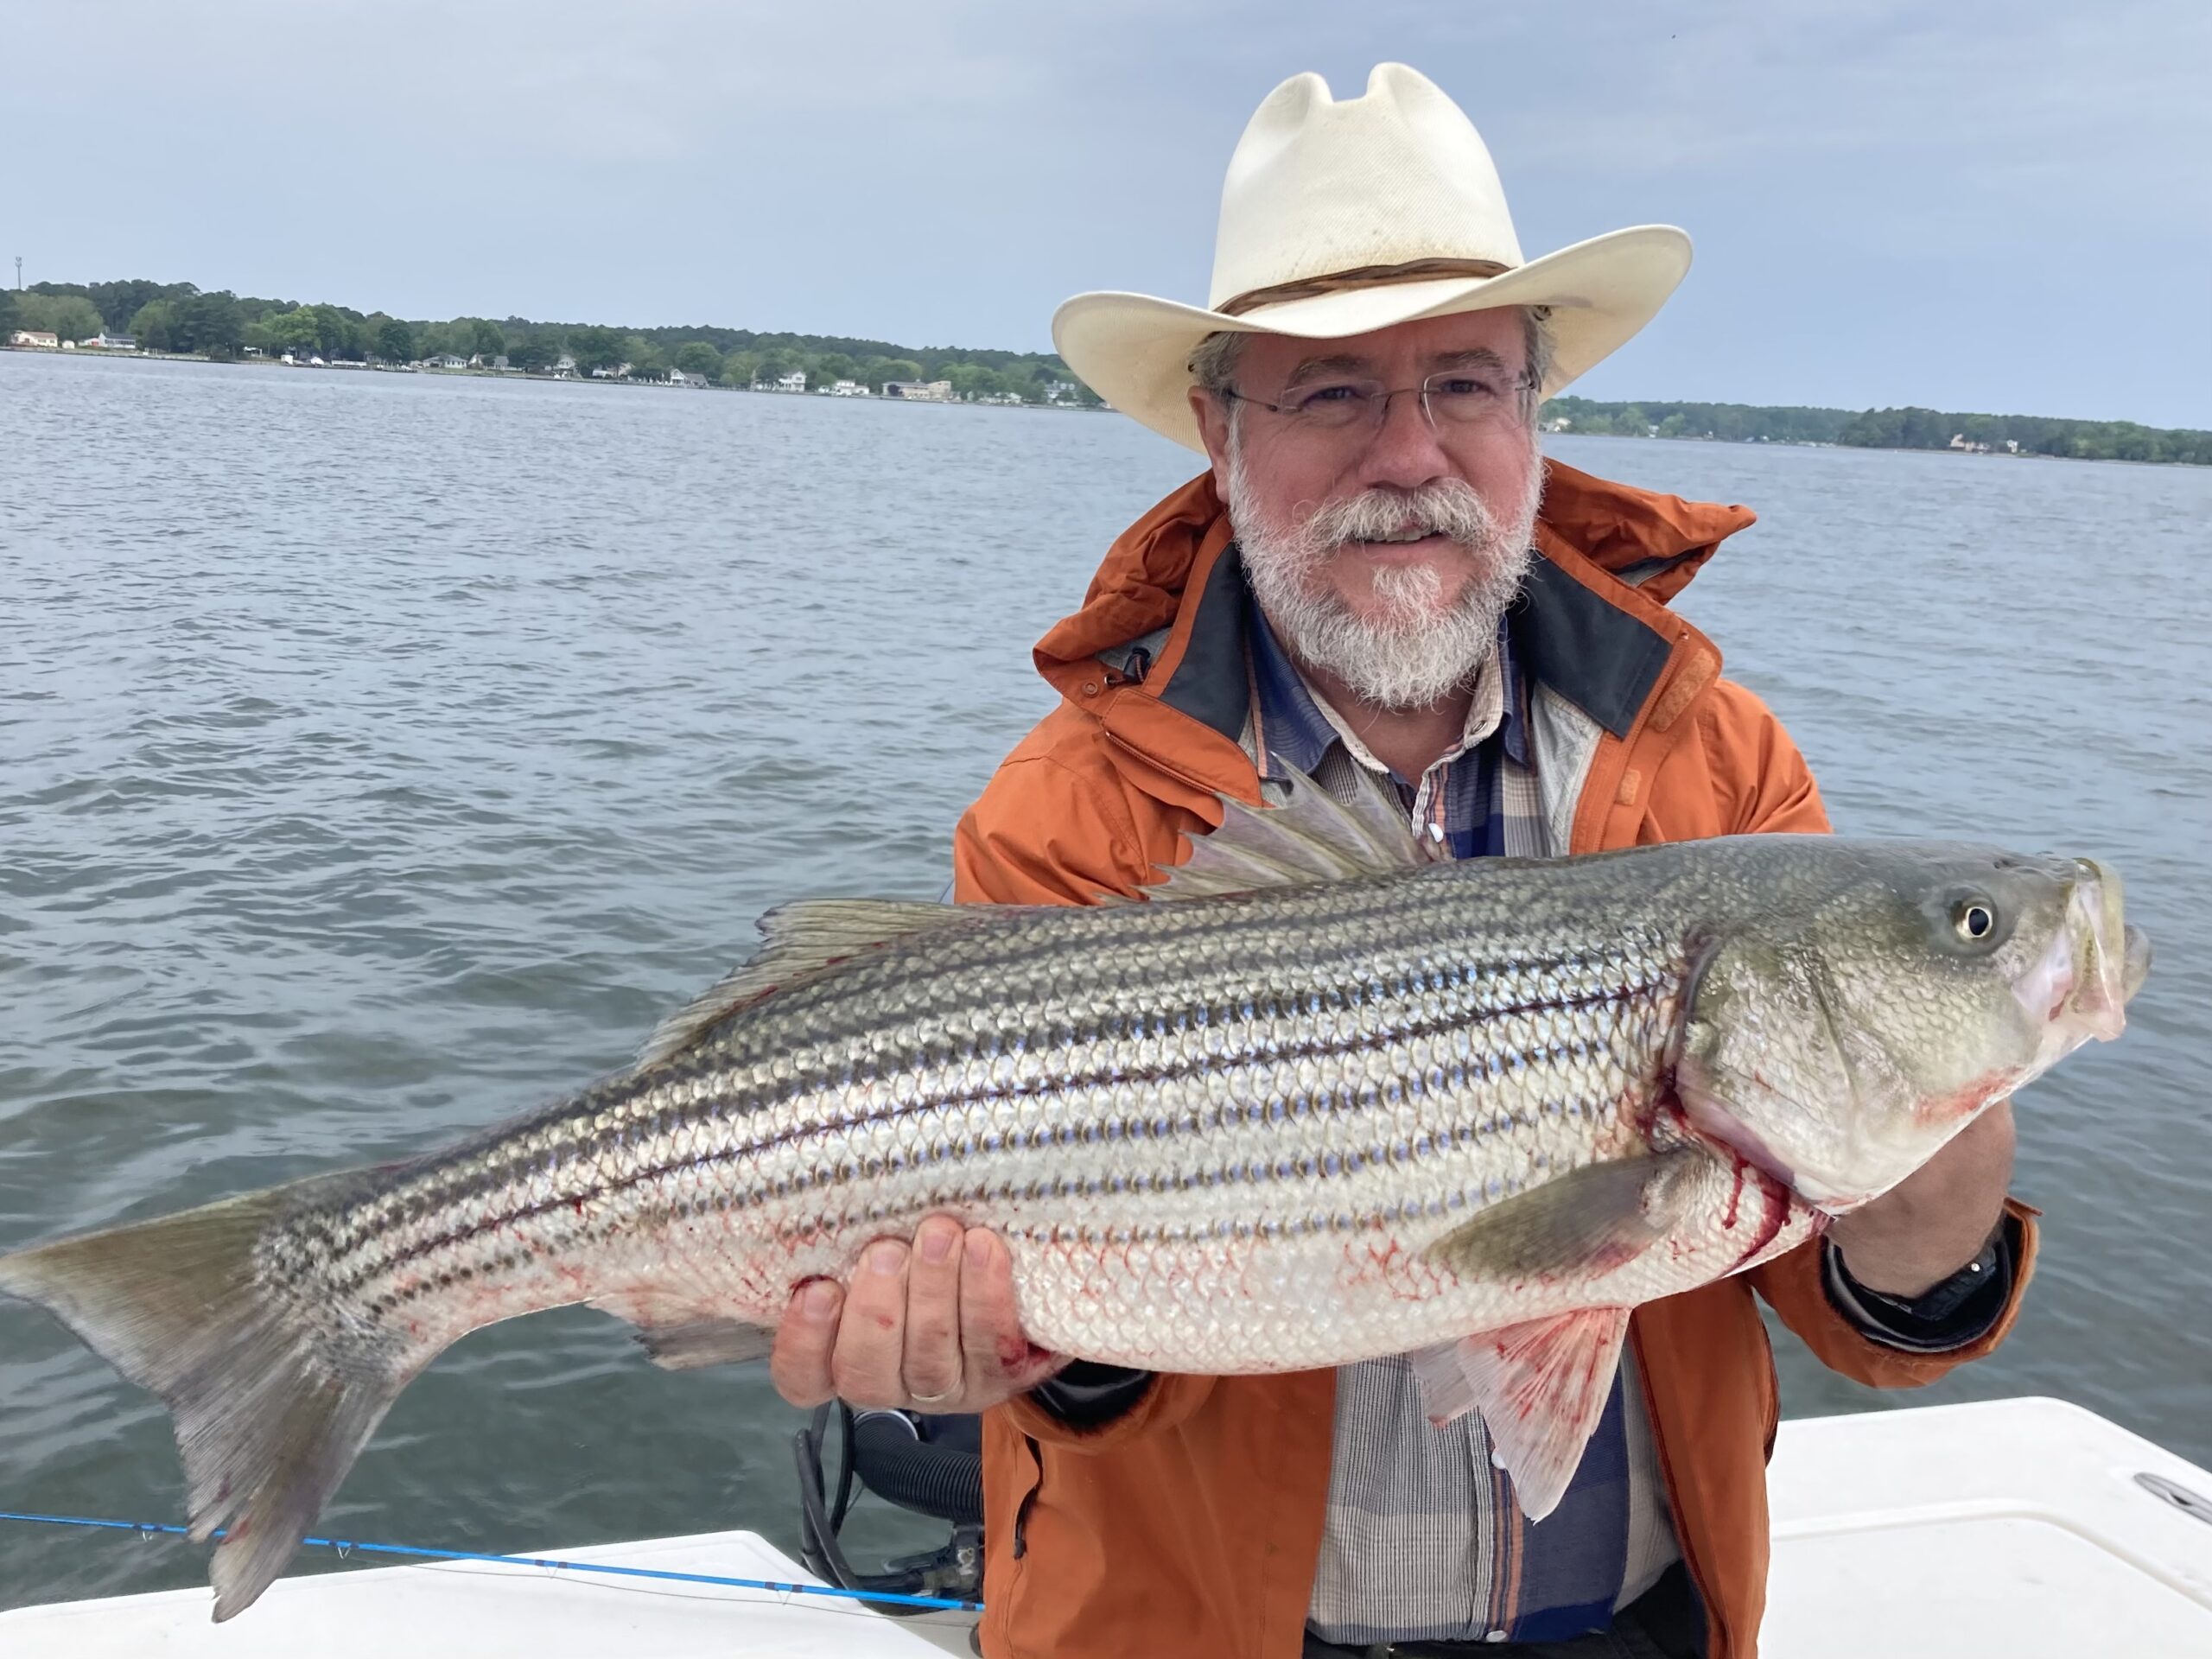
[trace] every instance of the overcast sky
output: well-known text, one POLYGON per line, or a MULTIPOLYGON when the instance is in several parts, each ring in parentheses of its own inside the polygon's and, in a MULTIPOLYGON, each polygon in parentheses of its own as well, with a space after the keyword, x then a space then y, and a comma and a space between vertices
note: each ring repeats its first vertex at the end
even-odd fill
POLYGON ((1114 287, 1203 299, 1222 170, 1244 120, 1273 84, 1309 68, 1354 97, 1375 60, 1408 60, 1458 98, 1492 146, 1529 255, 1628 223, 1678 222, 1696 238, 1696 268, 1653 327, 1577 386, 1586 395, 2059 414, 2212 428, 2212 6, 2204 0, 10 0, 0 62, 0 258, 22 253, 27 281, 145 276, 424 318, 484 313, 639 325, 690 322, 1041 350, 1052 307, 1074 290, 1114 287))

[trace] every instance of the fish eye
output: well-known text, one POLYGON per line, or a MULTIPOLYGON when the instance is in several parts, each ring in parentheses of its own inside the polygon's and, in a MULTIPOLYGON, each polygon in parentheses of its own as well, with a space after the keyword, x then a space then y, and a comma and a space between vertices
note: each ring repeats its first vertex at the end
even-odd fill
POLYGON ((1960 899, 1952 906, 1952 920, 1955 930, 1961 941, 1971 944, 1983 943, 1990 939, 1997 931, 1998 918, 1994 907, 1986 899, 1977 896, 1960 899))

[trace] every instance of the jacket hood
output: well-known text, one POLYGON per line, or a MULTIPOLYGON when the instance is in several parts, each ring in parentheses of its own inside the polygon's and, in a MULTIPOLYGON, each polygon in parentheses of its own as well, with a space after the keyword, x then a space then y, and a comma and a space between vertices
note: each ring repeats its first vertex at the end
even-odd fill
MULTIPOLYGON (((1226 511, 1207 472, 1174 490, 1116 539, 1090 584, 1082 607, 1054 626, 1038 643, 1033 654, 1039 672, 1065 696, 1073 696, 1103 671, 1097 658, 1154 633, 1165 636, 1152 658, 1173 655, 1183 642, 1172 636, 1193 569, 1211 567, 1230 538, 1226 511)), ((1544 496, 1536 528, 1537 546, 1550 558, 1585 563, 1635 588, 1641 598, 1664 605, 1680 592, 1726 537, 1756 521, 1748 507, 1691 501, 1604 480, 1547 458, 1544 496)))

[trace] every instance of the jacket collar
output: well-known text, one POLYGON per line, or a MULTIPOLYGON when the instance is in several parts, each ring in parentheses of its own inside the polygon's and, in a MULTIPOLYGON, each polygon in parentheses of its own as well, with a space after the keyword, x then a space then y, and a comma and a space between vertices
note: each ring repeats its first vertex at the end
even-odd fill
MULTIPOLYGON (((1039 672, 1073 703, 1092 709, 1126 748, 1201 789, 1249 795, 1254 781, 1236 741, 1244 726, 1250 689, 1244 663, 1247 591, 1224 510, 1208 473, 1173 492, 1117 538, 1092 581, 1082 607, 1046 632, 1033 653, 1039 672), (1228 748, 1192 740, 1186 721, 1226 740, 1228 748)), ((1535 533, 1538 556, 1509 624, 1521 672, 1573 702, 1617 738, 1629 735, 1678 645, 1699 637, 1666 608, 1726 537, 1755 521, 1751 511, 1636 490, 1547 460, 1544 499, 1535 533)))

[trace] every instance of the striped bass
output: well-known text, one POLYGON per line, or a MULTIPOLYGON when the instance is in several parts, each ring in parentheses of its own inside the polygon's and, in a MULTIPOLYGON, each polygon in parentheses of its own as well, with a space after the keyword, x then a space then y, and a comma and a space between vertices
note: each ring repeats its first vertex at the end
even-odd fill
POLYGON ((1300 779, 1284 806, 1238 806, 1143 903, 1007 909, 827 899, 771 912, 758 956, 656 1033, 638 1064, 549 1109, 410 1162, 329 1175, 0 1256, 0 1290, 43 1304, 174 1414, 195 1537, 214 1535, 215 1618, 239 1612, 274 1579, 400 1390, 461 1335, 512 1316, 583 1302, 634 1322, 654 1359, 676 1368, 760 1356, 798 1283, 849 1274, 865 1245, 941 1211, 1004 1236, 1027 1335, 1057 1353, 1160 1371, 1279 1372, 1410 1352, 1433 1418, 1479 1410, 1524 1510, 1538 1518, 1557 1503, 1604 1406, 1632 1308, 1764 1262, 1907 1177, 1982 1110, 2088 1039, 2116 1037, 2149 958, 2113 878, 2092 863, 1944 844, 1758 836, 1553 861, 1437 861, 1379 790, 1344 805, 1300 779))

